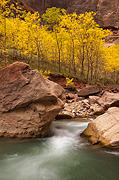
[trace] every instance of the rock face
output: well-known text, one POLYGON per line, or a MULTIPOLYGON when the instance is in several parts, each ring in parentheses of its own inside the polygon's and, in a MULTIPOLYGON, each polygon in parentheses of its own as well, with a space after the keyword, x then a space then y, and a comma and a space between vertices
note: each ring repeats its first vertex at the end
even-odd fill
POLYGON ((108 0, 74 0, 74 1, 72 0, 70 6, 68 8, 68 12, 77 12, 78 14, 83 13, 87 11, 92 11, 96 12, 97 15, 96 20, 98 24, 102 27, 106 27, 107 28, 112 27, 119 28, 119 1, 117 0, 112 0, 114 1, 108 0))
POLYGON ((89 124, 87 128, 83 133, 84 135, 89 136, 89 140, 94 144, 100 143, 108 147, 119 148, 119 108, 117 107, 111 107, 113 108, 109 108, 105 114, 101 115, 94 120, 90 123, 89 124))
POLYGON ((108 0, 99 0, 97 6, 97 21, 100 25, 102 27, 108 27, 106 28, 114 27, 119 29, 119 1, 117 0, 112 0, 114 1, 108 0))
POLYGON ((78 14, 83 13, 87 11, 92 11, 96 12, 97 16, 96 18, 97 24, 98 22, 101 27, 111 28, 110 27, 119 29, 119 1, 117 0, 112 0, 114 1, 108 0, 21 0, 25 3, 31 7, 35 10, 40 11, 38 12, 42 13, 48 8, 54 7, 53 6, 62 8, 66 9, 68 13, 76 12, 78 14))
POLYGON ((21 137, 43 137, 48 135, 51 123, 62 108, 64 104, 65 100, 64 88, 53 82, 43 78, 37 70, 31 70, 28 64, 17 62, 9 66, 0 70, 0 136, 21 137))
POLYGON ((45 11, 47 8, 55 7, 59 8, 58 7, 67 9, 70 2, 70 0, 57 0, 59 1, 55 0, 28 0, 30 1, 26 0, 21 0, 27 3, 27 5, 28 5, 34 9, 35 11, 39 11, 40 13, 45 11))

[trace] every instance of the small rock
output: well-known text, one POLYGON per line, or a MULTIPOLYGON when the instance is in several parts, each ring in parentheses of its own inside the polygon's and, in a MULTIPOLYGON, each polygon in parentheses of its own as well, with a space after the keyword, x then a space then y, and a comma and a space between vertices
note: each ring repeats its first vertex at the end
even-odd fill
POLYGON ((111 93, 106 91, 102 96, 102 97, 97 100, 97 103, 101 106, 106 108, 104 109, 108 108, 107 109, 110 107, 119 107, 119 93, 114 94, 116 93, 111 93))
POLYGON ((82 89, 78 92, 78 96, 84 97, 88 97, 87 96, 96 94, 102 91, 102 88, 100 86, 92 85, 93 86, 89 86, 82 89))
POLYGON ((99 98, 98 96, 89 96, 89 103, 91 104, 95 104, 99 98))

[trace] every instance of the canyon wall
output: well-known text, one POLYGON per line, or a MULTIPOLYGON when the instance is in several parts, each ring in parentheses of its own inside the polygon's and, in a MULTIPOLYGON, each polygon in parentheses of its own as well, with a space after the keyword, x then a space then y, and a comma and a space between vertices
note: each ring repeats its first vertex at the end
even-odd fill
POLYGON ((119 0, 81 0, 24 0, 22 1, 33 9, 33 10, 38 11, 42 14, 47 8, 56 7, 62 8, 66 9, 68 13, 76 12, 78 14, 83 13, 87 11, 92 11, 96 12, 97 15, 96 18, 97 23, 102 27, 107 28, 119 29, 119 0))

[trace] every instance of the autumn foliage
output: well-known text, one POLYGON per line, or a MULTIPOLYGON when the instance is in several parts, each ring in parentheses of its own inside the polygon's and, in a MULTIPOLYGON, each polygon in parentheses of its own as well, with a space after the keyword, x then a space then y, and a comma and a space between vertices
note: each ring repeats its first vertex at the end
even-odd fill
POLYGON ((87 12, 84 14, 77 15, 76 13, 71 14, 67 14, 63 9, 53 7, 46 10, 46 12, 41 18, 38 12, 33 13, 27 12, 18 13, 17 15, 13 15, 15 11, 20 11, 20 8, 18 6, 8 5, 10 0, 0 0, 0 63, 1 67, 11 63, 17 60, 22 61, 29 63, 32 68, 43 69, 49 70, 52 72, 62 73, 66 74, 66 73, 80 77, 87 82, 97 82, 101 79, 105 80, 107 76, 113 78, 115 82, 118 82, 119 66, 119 45, 114 45, 108 48, 104 45, 105 43, 105 38, 110 34, 109 30, 104 30, 98 26, 98 25, 94 20, 95 12, 87 12))

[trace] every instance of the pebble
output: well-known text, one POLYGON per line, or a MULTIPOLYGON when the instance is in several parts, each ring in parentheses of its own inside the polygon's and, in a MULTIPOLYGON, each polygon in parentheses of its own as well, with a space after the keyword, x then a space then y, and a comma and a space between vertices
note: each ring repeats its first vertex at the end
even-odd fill
POLYGON ((99 105, 95 103, 96 104, 90 104, 88 100, 86 99, 81 101, 75 102, 70 102, 65 104, 63 110, 62 109, 61 114, 67 114, 72 116, 73 117, 89 117, 94 116, 95 112, 98 111, 100 106, 99 105))

